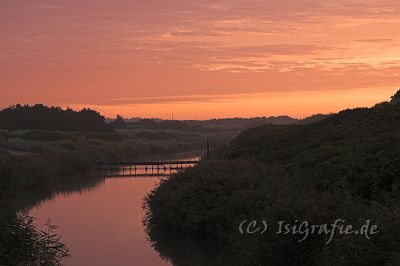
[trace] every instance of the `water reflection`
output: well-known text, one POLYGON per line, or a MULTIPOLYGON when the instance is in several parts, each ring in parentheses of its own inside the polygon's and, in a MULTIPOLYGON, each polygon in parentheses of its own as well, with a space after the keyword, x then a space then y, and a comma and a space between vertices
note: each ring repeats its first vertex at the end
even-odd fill
POLYGON ((105 183, 105 178, 97 175, 85 175, 83 176, 72 176, 65 178, 55 178, 53 183, 46 185, 48 186, 32 187, 19 193, 18 192, 18 197, 8 198, 4 200, 4 204, 10 211, 14 212, 18 210, 23 210, 32 208, 33 206, 38 207, 41 205, 53 200, 56 196, 61 195, 66 197, 71 194, 76 193, 88 193, 92 190, 101 185, 105 183))
POLYGON ((170 265, 163 261, 147 242, 142 225, 143 214, 142 205, 142 200, 146 193, 152 189, 158 182, 158 178, 152 177, 139 177, 135 178, 107 178, 88 193, 57 194, 53 200, 32 209, 30 214, 39 219, 39 224, 49 218, 60 227, 59 231, 63 236, 63 242, 70 248, 72 256, 64 264, 69 265, 170 265))
MULTIPOLYGON (((45 189, 38 189, 24 195, 15 202, 19 209, 29 207, 30 215, 37 218, 37 224, 40 229, 45 229, 44 223, 49 218, 59 227, 58 233, 62 234, 62 241, 67 245, 71 252, 71 257, 64 261, 65 265, 145 265, 150 266, 173 265, 159 256, 147 239, 142 221, 145 213, 142 208, 144 196, 159 184, 160 180, 168 176, 170 172, 153 173, 139 169, 134 173, 130 172, 125 169, 119 169, 115 171, 103 171, 94 176, 79 177, 66 179, 55 184, 45 189)), ((186 158, 188 161, 197 158, 186 158)))

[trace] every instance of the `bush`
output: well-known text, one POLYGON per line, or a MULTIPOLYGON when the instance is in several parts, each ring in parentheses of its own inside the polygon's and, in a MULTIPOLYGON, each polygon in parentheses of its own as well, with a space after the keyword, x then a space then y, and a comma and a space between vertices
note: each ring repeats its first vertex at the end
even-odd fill
POLYGON ((177 236, 184 242, 190 240, 201 244, 204 250, 211 246, 215 255, 206 265, 238 265, 242 266, 271 265, 397 265, 400 257, 399 201, 400 197, 400 110, 398 105, 383 103, 369 109, 365 108, 346 110, 311 125, 284 126, 268 125, 245 131, 228 146, 212 154, 208 161, 204 161, 194 168, 175 175, 164 181, 145 198, 147 214, 144 221, 150 238, 161 255, 171 259, 175 265, 186 265, 178 251, 180 245, 164 247, 162 243, 177 236), (297 221, 306 221, 312 224, 331 224, 337 219, 345 219, 348 224, 358 227, 368 219, 378 226, 380 232, 370 240, 354 235, 339 235, 329 245, 325 245, 328 236, 313 236, 300 243, 297 235, 279 235, 272 233, 253 235, 241 235, 238 231, 238 225, 245 219, 266 219, 268 223, 274 225, 283 220, 293 224, 297 221))

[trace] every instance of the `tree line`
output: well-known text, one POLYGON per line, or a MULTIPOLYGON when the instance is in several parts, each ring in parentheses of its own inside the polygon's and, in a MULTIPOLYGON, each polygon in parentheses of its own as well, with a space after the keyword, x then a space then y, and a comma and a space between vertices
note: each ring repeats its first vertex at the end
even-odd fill
POLYGON ((63 108, 53 106, 49 107, 42 104, 30 105, 26 105, 16 104, 0 111, 0 129, 16 130, 33 129, 68 131, 111 131, 112 127, 106 124, 104 116, 96 111, 86 108, 79 111, 75 111, 70 108, 62 109, 63 108))

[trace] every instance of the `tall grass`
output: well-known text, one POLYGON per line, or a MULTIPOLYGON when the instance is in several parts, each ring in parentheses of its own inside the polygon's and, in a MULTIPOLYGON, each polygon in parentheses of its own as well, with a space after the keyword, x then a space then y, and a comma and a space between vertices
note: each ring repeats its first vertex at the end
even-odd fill
POLYGON ((0 265, 26 266, 27 265, 43 265, 45 266, 60 265, 62 260, 69 256, 69 249, 60 241, 61 236, 55 232, 56 227, 50 223, 47 223, 47 231, 42 231, 37 229, 32 217, 22 213, 18 213, 14 218, 8 219, 0 219, 0 265))

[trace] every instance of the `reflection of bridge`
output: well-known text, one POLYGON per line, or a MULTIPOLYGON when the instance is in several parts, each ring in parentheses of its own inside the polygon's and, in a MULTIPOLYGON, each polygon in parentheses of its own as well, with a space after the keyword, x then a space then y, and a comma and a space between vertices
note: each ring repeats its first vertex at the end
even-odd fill
POLYGON ((168 172, 176 171, 196 165, 200 160, 177 160, 175 161, 147 161, 125 162, 97 162, 96 164, 99 170, 105 170, 112 171, 114 170, 121 171, 123 176, 127 176, 126 171, 133 175, 137 176, 136 172, 139 171, 141 172, 140 175, 164 175, 168 172))

